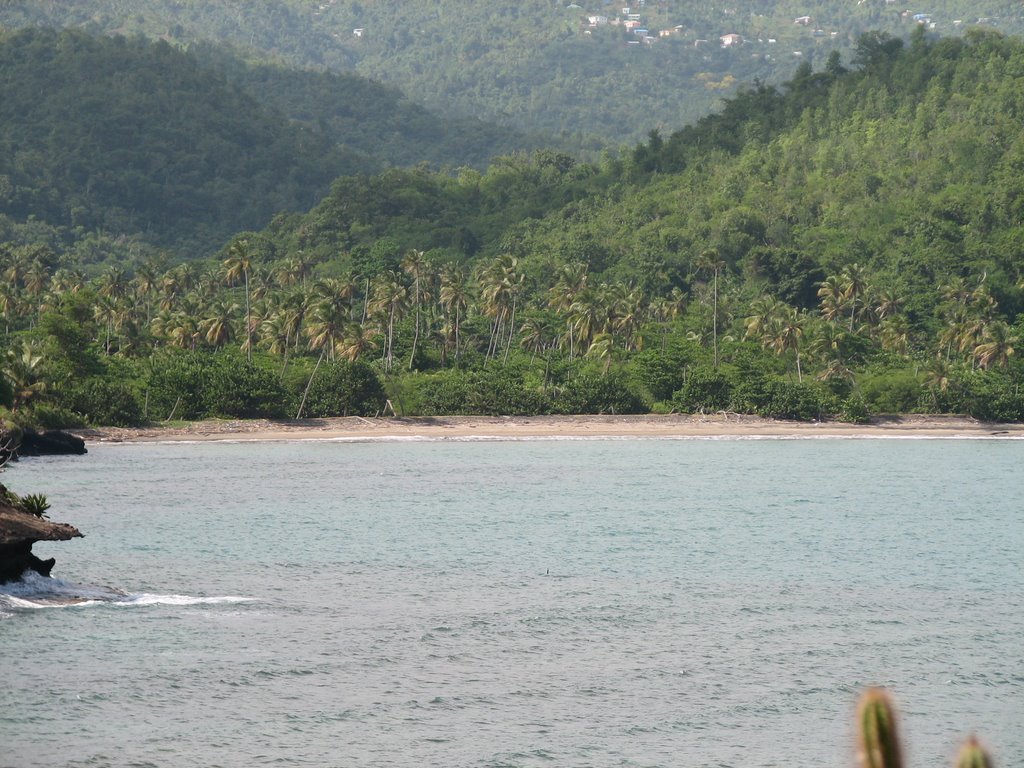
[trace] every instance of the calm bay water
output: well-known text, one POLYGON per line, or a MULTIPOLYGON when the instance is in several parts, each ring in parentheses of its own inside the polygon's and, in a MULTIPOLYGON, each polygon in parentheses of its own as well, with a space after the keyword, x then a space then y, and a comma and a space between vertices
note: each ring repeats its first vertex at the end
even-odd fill
POLYGON ((852 766, 851 714, 859 690, 884 683, 898 696, 912 765, 945 765, 963 735, 978 730, 1006 767, 1024 762, 1024 487, 1020 479, 1024 442, 1011 440, 605 440, 591 441, 237 443, 94 446, 87 457, 26 460, 1 478, 13 491, 47 493, 53 518, 78 525, 86 539, 35 547, 43 557, 56 556, 58 583, 44 580, 0 595, 0 765, 26 766, 852 766), (76 607, 39 607, 36 591, 96 597, 76 607))

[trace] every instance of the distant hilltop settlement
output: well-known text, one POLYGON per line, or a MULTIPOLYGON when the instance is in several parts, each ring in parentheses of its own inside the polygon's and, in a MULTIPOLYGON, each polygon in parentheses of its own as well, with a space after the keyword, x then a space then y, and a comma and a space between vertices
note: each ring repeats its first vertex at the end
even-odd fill
MULTIPOLYGON (((687 26, 681 24, 652 31, 642 13, 646 3, 642 2, 636 7, 630 6, 622 7, 620 15, 610 16, 598 13, 586 13, 583 33, 590 36, 597 27, 620 26, 632 33, 635 38, 625 41, 631 45, 652 45, 660 40, 686 37, 687 26)), ((717 41, 720 49, 736 48, 753 42, 766 45, 775 45, 778 41, 777 37, 760 37, 755 40, 748 39, 739 34, 727 31, 718 35, 717 41)), ((839 38, 840 30, 828 30, 815 24, 814 18, 808 14, 793 18, 792 25, 809 28, 813 38, 839 38)), ((920 13, 904 9, 899 15, 901 20, 934 29, 936 25, 929 13, 920 13)), ((713 38, 692 37, 688 41, 696 47, 712 45, 713 38)), ((582 6, 573 3, 566 8, 582 10, 582 6)), ((957 27, 963 24, 963 20, 953 20, 952 25, 957 27)), ((979 24, 990 23, 990 19, 976 19, 979 24)), ((801 51, 793 51, 792 55, 798 58, 803 55, 801 51)), ((725 9, 725 15, 735 14, 735 10, 725 9)), ((886 0, 886 5, 893 5, 896 0, 886 0)))

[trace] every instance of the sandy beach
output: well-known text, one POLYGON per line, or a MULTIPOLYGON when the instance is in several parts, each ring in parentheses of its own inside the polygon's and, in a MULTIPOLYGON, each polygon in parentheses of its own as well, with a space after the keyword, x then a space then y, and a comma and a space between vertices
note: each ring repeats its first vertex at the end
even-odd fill
POLYGON ((1024 424, 995 424, 978 422, 969 418, 913 415, 877 418, 868 424, 778 421, 751 416, 724 413, 709 415, 573 416, 506 417, 410 417, 368 418, 354 417, 294 420, 208 420, 181 425, 73 430, 88 442, 215 441, 219 440, 272 441, 348 439, 497 439, 548 438, 709 438, 718 437, 785 438, 820 437, 967 438, 993 437, 1024 438, 1024 424))

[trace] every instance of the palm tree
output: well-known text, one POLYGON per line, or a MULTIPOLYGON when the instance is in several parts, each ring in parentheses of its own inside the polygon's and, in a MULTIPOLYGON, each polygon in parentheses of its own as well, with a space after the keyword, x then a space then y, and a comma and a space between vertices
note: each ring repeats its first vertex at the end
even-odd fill
POLYGON ((612 335, 608 333, 599 333, 593 339, 586 353, 586 357, 593 357, 603 361, 602 373, 607 374, 612 362, 614 350, 614 339, 612 335))
POLYGON ((453 330, 455 358, 458 363, 461 349, 461 341, 460 336, 462 320, 465 314, 468 304, 468 298, 466 286, 468 276, 465 268, 452 264, 447 264, 441 269, 439 298, 443 310, 453 330))
POLYGON ((875 311, 879 320, 884 321, 901 313, 905 302, 905 298, 899 294, 895 288, 888 287, 883 289, 878 296, 875 308, 875 311))
POLYGON ((794 352, 798 377, 798 382, 802 382, 802 376, 800 342, 804 335, 805 317, 794 307, 783 305, 771 324, 771 348, 780 356, 789 351, 794 352))
POLYGON ((831 274, 824 281, 819 284, 817 295, 820 300, 820 312, 823 318, 830 322, 835 322, 844 310, 846 303, 845 290, 841 278, 831 274))
POLYGON ((173 346, 183 349, 195 350, 197 341, 201 334, 198 321, 192 312, 175 312, 169 319, 165 328, 169 341, 173 346))
POLYGON ((994 366, 1003 368, 1008 366, 1010 357, 1014 355, 1015 351, 1013 345, 1015 340, 1011 329, 1005 322, 998 321, 988 324, 985 328, 982 343, 978 344, 973 351, 973 355, 979 366, 984 370, 994 366))
POLYGON ((370 303, 371 311, 381 317, 386 331, 386 341, 382 355, 385 371, 391 371, 393 364, 393 344, 395 333, 395 324, 403 317, 408 306, 408 290, 397 273, 391 272, 379 275, 373 286, 373 296, 370 303))
POLYGON ((748 315, 744 320, 745 331, 744 339, 754 339, 758 341, 764 346, 768 347, 768 331, 784 305, 777 299, 768 295, 764 295, 753 301, 750 306, 748 315))
POLYGON ((115 266, 110 266, 103 274, 100 278, 98 286, 100 295, 116 300, 126 296, 128 283, 124 270, 115 266))
POLYGON ((422 251, 411 249, 401 262, 401 269, 412 278, 413 283, 412 287, 413 291, 412 301, 415 313, 414 320, 414 335, 408 368, 412 371, 420 335, 421 319, 421 308, 424 296, 423 286, 429 266, 422 251))
POLYGON ((17 411, 20 407, 41 396, 47 390, 47 384, 43 377, 44 356, 35 347, 28 343, 23 343, 18 349, 8 349, 4 371, 13 389, 12 411, 17 411))
POLYGON ((252 332, 249 277, 252 265, 248 242, 243 238, 232 243, 228 250, 228 257, 223 263, 226 271, 225 275, 229 285, 233 285, 240 276, 244 279, 245 295, 245 320, 246 338, 244 344, 248 361, 251 362, 252 332))
POLYGON ((259 344, 275 355, 282 356, 283 360, 280 378, 284 377, 288 364, 291 341, 287 315, 284 311, 279 310, 268 313, 259 326, 260 336, 259 344))
POLYGON ((30 265, 24 276, 24 287, 27 294, 35 299, 36 311, 37 316, 41 314, 41 298, 48 286, 50 281, 50 276, 48 272, 41 262, 37 260, 33 260, 30 265))
POLYGON ((695 263, 696 270, 713 274, 713 352, 714 366, 717 371, 719 366, 718 343, 718 284, 720 272, 726 265, 719 257, 717 250, 709 249, 702 253, 695 263))
POLYGON ((866 270, 858 264, 854 263, 846 267, 841 275, 843 296, 849 301, 850 311, 849 330, 853 332, 857 309, 858 299, 868 291, 868 284, 866 270))
POLYGON ((506 361, 514 330, 518 301, 526 276, 519 272, 517 259, 507 254, 498 257, 491 262, 482 264, 478 272, 478 278, 484 314, 492 318, 491 330, 487 356, 495 358, 505 334, 504 329, 507 321, 509 330, 505 348, 505 357, 506 361))
POLYGON ((52 278, 50 287, 53 292, 60 294, 76 294, 81 290, 85 283, 85 279, 82 273, 77 270, 63 267, 56 270, 52 278))
POLYGON ((377 334, 376 329, 355 321, 351 321, 345 325, 343 332, 336 346, 336 354, 351 362, 357 361, 360 357, 373 351, 377 347, 374 338, 377 334))
POLYGON ((554 334, 551 322, 547 317, 537 316, 525 319, 520 328, 520 346, 525 350, 531 353, 531 364, 537 355, 541 354, 554 343, 554 334))
POLYGON ((146 263, 136 268, 132 281, 134 285, 136 297, 140 299, 146 308, 146 318, 148 324, 151 319, 151 313, 152 307, 150 298, 157 288, 159 283, 156 270, 152 264, 146 263))
POLYGON ((236 304, 221 300, 212 305, 207 314, 200 323, 199 327, 200 331, 207 343, 216 348, 223 346, 229 342, 234 336, 233 322, 235 314, 239 308, 236 304))
POLYGON ((571 309, 579 296, 587 289, 588 281, 587 266, 582 262, 574 262, 562 267, 558 272, 555 284, 548 292, 548 306, 558 314, 566 317, 567 339, 569 346, 569 358, 573 359, 575 333, 571 309))
POLYGON ((333 360, 335 346, 340 338, 349 318, 347 308, 343 305, 339 306, 337 302, 326 300, 317 305, 313 311, 313 318, 306 328, 306 333, 310 339, 310 348, 315 351, 326 349, 329 362, 333 360))
POLYGON ((109 296, 101 295, 97 299, 93 307, 93 318, 104 326, 105 330, 104 352, 109 356, 111 353, 111 339, 113 327, 118 315, 118 306, 116 301, 109 296))
POLYGON ((20 317, 20 301, 17 289, 14 285, 6 284, 0 284, 0 314, 2 314, 5 322, 5 335, 9 335, 12 320, 20 317))
POLYGON ((280 311, 284 314, 288 334, 295 351, 299 351, 299 340, 311 305, 310 298, 306 292, 300 289, 296 289, 282 300, 280 311))
POLYGON ((627 351, 632 351, 641 347, 643 341, 639 334, 640 328, 646 317, 646 299, 642 290, 638 288, 632 288, 627 290, 622 290, 613 308, 612 330, 619 334, 623 341, 623 348, 627 351))
POLYGON ((902 315, 887 316, 882 322, 880 328, 880 342, 884 350, 902 355, 906 355, 909 349, 910 333, 906 320, 902 315))
MULTIPOLYGON (((845 330, 833 323, 827 322, 818 325, 809 345, 809 352, 826 368, 832 367, 833 373, 845 368, 843 361, 843 352, 849 335, 845 330)), ((830 374, 824 378, 831 378, 833 374, 830 374)))
POLYGON ((582 351, 586 354, 594 338, 599 334, 607 331, 609 314, 607 306, 603 302, 602 292, 588 287, 578 294, 569 309, 570 333, 569 339, 571 345, 573 337, 579 340, 582 351))

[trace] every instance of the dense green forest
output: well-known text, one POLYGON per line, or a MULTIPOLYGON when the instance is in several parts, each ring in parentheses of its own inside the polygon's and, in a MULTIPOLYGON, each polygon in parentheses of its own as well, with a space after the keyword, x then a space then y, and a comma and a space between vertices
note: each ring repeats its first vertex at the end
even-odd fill
POLYGON ((90 280, 60 253, 38 245, 5 245, 0 260, 8 281, 0 301, 7 341, 8 401, 15 416, 53 423, 119 423, 205 416, 375 414, 390 400, 400 414, 733 411, 789 418, 863 418, 872 413, 919 411, 964 413, 995 420, 1024 420, 1023 366, 1015 352, 1023 329, 1024 43, 977 29, 963 38, 930 39, 921 31, 907 44, 876 32, 861 37, 849 62, 833 54, 817 72, 805 63, 780 89, 761 84, 737 93, 720 113, 589 164, 552 150, 501 158, 482 171, 437 172, 421 167, 342 177, 309 213, 280 214, 265 230, 238 233, 211 260, 176 263, 150 258, 132 269, 112 266, 90 280))
POLYGON ((682 0, 638 0, 628 3, 525 0, 515 3, 483 3, 472 0, 406 0, 400 3, 371 3, 364 0, 144 0, 10 0, 0 5, 0 24, 78 26, 97 33, 138 33, 186 45, 202 40, 233 45, 254 57, 306 68, 353 72, 398 86, 413 99, 446 116, 473 117, 547 135, 561 135, 588 149, 640 140, 651 128, 670 129, 699 119, 739 87, 756 79, 772 83, 784 82, 803 60, 819 68, 834 49, 848 58, 859 35, 874 29, 905 38, 919 23, 942 35, 955 35, 979 22, 1008 34, 1024 31, 1021 4, 1003 0, 938 0, 919 7, 892 4, 884 0, 738 0, 725 4, 689 3, 682 0), (723 35, 738 35, 723 46, 723 35))
POLYGON ((492 153, 537 146, 519 135, 469 120, 443 121, 393 90, 355 76, 288 70, 269 65, 251 65, 208 45, 188 53, 164 42, 151 43, 144 38, 92 37, 82 32, 35 29, 0 35, 0 236, 9 241, 46 242, 52 247, 76 246, 75 258, 82 267, 109 259, 122 260, 147 248, 167 247, 187 256, 208 255, 236 231, 263 227, 277 212, 306 210, 325 194, 331 181, 340 175, 380 170, 393 164, 474 165, 485 167, 492 153))

